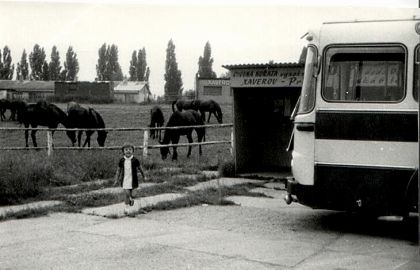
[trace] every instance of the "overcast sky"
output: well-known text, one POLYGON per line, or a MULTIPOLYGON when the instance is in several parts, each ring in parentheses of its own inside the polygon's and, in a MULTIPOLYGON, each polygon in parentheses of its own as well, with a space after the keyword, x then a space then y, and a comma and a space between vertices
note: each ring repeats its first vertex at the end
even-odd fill
POLYGON ((145 0, 105 1, 60 1, 0 1, 0 49, 7 45, 11 50, 14 65, 19 62, 24 48, 29 55, 36 43, 44 48, 49 62, 53 44, 57 46, 63 65, 68 47, 72 46, 78 57, 80 67, 79 80, 93 81, 96 75, 96 67, 99 49, 104 43, 117 45, 119 50, 119 61, 124 75, 128 75, 128 69, 132 52, 145 47, 148 65, 151 71, 150 82, 152 94, 163 95, 166 51, 168 42, 171 38, 175 45, 176 60, 181 71, 185 90, 194 89, 194 78, 198 68, 198 58, 203 55, 205 43, 210 42, 214 61, 213 70, 219 75, 227 71, 221 65, 233 64, 266 63, 271 60, 278 62, 297 62, 303 45, 300 38, 309 28, 313 28, 324 21, 384 18, 406 18, 411 9, 418 7, 419 0, 404 0, 324 1, 296 0, 292 1, 248 0, 236 1, 232 0, 194 1, 145 0))

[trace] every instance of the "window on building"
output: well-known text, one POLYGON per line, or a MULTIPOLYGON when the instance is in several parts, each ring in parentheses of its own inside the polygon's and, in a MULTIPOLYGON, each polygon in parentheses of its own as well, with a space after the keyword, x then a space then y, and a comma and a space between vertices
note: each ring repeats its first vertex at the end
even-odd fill
POLYGON ((221 96, 222 94, 222 86, 204 86, 203 89, 203 93, 204 95, 213 96, 221 96))

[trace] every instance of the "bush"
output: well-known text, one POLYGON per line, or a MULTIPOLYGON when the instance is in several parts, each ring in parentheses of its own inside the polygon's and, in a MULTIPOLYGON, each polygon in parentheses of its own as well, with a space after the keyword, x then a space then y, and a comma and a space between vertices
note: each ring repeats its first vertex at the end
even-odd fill
POLYGON ((96 149, 91 151, 75 152, 64 152, 56 151, 51 158, 46 158, 45 152, 35 152, 27 153, 7 151, 0 159, 0 205, 18 203, 25 199, 39 195, 45 186, 59 186, 77 184, 84 181, 89 181, 100 178, 104 179, 113 177, 115 174, 118 156, 111 152, 101 152, 99 155, 96 149))
POLYGON ((16 153, 13 154, 10 152, 2 158, 0 164, 0 204, 9 204, 18 202, 26 198, 38 195, 42 190, 42 186, 46 185, 53 177, 53 168, 50 162, 45 162, 45 160, 35 155, 19 155, 16 153))
POLYGON ((226 160, 228 161, 224 161, 220 162, 218 170, 220 176, 223 177, 235 177, 236 173, 235 172, 235 165, 234 160, 226 160))

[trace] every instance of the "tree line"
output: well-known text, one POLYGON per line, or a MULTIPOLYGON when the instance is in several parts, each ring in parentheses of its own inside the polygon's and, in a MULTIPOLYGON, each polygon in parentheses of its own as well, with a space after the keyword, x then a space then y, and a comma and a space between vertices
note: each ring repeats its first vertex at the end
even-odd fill
MULTIPOLYGON (((11 52, 8 46, 5 46, 1 52, 0 48, 0 80, 12 80, 16 70, 16 80, 66 81, 78 81, 79 63, 77 55, 72 46, 67 49, 63 66, 62 67, 60 54, 56 46, 52 47, 50 58, 48 59, 44 48, 36 43, 29 55, 24 49, 20 60, 15 66, 12 62, 11 52)), ((118 48, 115 44, 108 44, 104 43, 98 50, 98 60, 96 66, 96 81, 121 81, 125 79, 132 81, 148 81, 151 72, 146 60, 146 50, 144 47, 132 52, 128 74, 128 78, 123 74, 119 63, 118 48)), ((164 85, 165 98, 169 99, 173 99, 182 95, 183 89, 182 74, 178 67, 175 50, 175 45, 172 39, 168 43, 166 51, 165 74, 164 73, 165 87, 164 85)), ((206 78, 217 78, 216 73, 212 70, 213 59, 211 56, 211 47, 209 41, 205 44, 203 56, 199 56, 198 65, 197 77, 206 78)))

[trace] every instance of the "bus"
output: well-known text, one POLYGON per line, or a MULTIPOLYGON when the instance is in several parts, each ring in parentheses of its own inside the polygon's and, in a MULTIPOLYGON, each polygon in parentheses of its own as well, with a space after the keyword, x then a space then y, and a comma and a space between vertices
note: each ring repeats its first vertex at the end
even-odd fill
POLYGON ((345 211, 374 213, 378 215, 397 215, 406 216, 411 211, 417 211, 419 150, 418 143, 418 105, 420 82, 420 13, 405 19, 397 20, 371 20, 344 22, 324 22, 319 29, 306 33, 307 49, 302 90, 294 121, 292 159, 292 176, 287 181, 287 194, 285 198, 287 203, 296 202, 315 208, 345 211))

